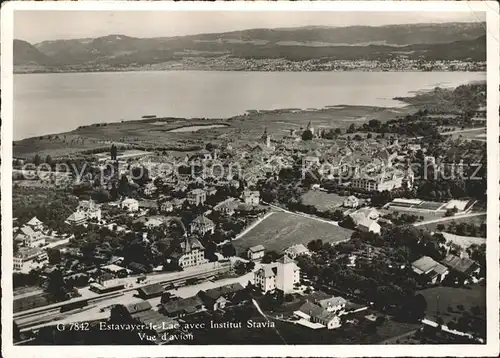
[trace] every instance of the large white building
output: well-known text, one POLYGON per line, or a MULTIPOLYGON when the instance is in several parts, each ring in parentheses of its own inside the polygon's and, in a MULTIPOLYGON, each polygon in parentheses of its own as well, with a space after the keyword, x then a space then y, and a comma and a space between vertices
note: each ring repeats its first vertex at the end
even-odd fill
POLYGON ((132 198, 125 198, 121 203, 121 208, 128 211, 129 212, 137 212, 139 209, 139 202, 136 200, 132 198))
POLYGON ((254 281, 255 279, 255 285, 260 288, 264 292, 279 290, 285 293, 289 293, 293 291, 295 284, 300 282, 300 269, 293 260, 286 255, 285 255, 275 262, 269 264, 265 264, 262 268, 255 272, 254 281))
POLYGON ((46 241, 46 236, 43 232, 43 224, 39 225, 34 225, 33 222, 34 219, 39 220, 34 218, 26 224, 21 227, 15 237, 15 241, 19 242, 23 246, 31 248, 39 247, 45 245, 46 241))
POLYGON ((178 261, 179 266, 183 268, 201 265, 209 262, 205 257, 205 250, 203 246, 199 240, 191 238, 186 237, 185 241, 181 243, 182 253, 175 253, 171 256, 178 261))
POLYGON ((404 172, 388 168, 378 173, 362 175, 358 175, 352 179, 351 186, 354 188, 362 189, 370 191, 389 191, 400 188, 406 185, 407 188, 412 189, 414 178, 414 173, 410 170, 404 172))

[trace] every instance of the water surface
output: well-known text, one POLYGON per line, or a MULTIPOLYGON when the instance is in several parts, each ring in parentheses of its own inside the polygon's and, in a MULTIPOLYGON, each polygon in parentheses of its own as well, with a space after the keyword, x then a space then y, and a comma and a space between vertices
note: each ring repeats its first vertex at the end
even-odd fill
POLYGON ((123 120, 136 120, 147 114, 151 115, 189 118, 227 118, 252 109, 264 110, 286 108, 320 108, 331 105, 366 105, 386 107, 399 107, 405 104, 391 98, 409 95, 414 91, 430 89, 438 85, 448 87, 486 79, 486 73, 468 72, 233 72, 211 71, 153 71, 143 72, 36 74, 14 74, 14 139, 68 131, 80 126, 100 122, 115 122, 123 120))

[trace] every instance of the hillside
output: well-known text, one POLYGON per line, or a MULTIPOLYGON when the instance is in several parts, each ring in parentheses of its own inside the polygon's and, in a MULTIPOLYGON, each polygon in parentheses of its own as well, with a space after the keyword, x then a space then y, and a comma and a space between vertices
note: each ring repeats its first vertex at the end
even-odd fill
POLYGON ((25 41, 19 40, 14 40, 13 46, 14 58, 14 65, 52 65, 55 61, 41 52, 35 47, 29 43, 25 41))
POLYGON ((47 41, 32 45, 24 41, 17 40, 14 49, 15 65, 36 64, 48 70, 66 71, 93 70, 105 68, 121 68, 145 66, 170 62, 182 62, 187 58, 195 62, 206 63, 206 60, 233 58, 247 60, 265 60, 280 59, 291 61, 323 60, 327 61, 342 60, 350 61, 359 60, 385 61, 390 59, 402 57, 414 60, 434 61, 439 60, 453 60, 486 61, 486 38, 483 23, 448 23, 444 24, 395 25, 376 27, 360 26, 342 27, 314 27, 267 29, 255 29, 214 34, 204 34, 172 37, 138 38, 116 34, 95 38, 47 41))

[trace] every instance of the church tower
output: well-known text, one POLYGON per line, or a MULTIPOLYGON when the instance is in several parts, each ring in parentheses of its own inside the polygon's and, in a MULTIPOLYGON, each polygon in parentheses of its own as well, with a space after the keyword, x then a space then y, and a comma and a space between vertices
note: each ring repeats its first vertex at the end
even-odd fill
POLYGON ((271 137, 268 133, 267 131, 267 127, 266 127, 263 134, 261 138, 263 143, 265 144, 267 148, 271 148, 271 137))
POLYGON ((311 132, 314 136, 314 127, 313 127, 311 122, 309 122, 306 129, 307 130, 311 131, 311 132))

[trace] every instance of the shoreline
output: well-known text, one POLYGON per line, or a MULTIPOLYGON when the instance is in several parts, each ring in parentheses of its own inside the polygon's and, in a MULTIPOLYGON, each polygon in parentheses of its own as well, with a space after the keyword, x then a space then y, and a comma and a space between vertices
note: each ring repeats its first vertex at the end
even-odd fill
POLYGON ((155 122, 162 122, 166 125, 170 124, 169 120, 178 125, 171 128, 161 129, 167 133, 180 133, 171 131, 182 127, 208 126, 220 124, 227 128, 231 125, 226 122, 242 120, 253 121, 258 119, 251 116, 296 114, 318 114, 322 113, 349 110, 356 110, 360 109, 364 110, 387 111, 399 111, 404 112, 414 106, 401 100, 397 100, 402 103, 401 107, 390 107, 363 105, 351 105, 345 104, 329 105, 319 108, 312 109, 310 108, 297 108, 261 109, 249 109, 239 114, 230 117, 208 118, 193 117, 189 118, 162 116, 157 116, 153 118, 143 118, 127 120, 120 120, 112 122, 101 122, 83 125, 74 128, 67 131, 47 133, 13 140, 14 143, 29 140, 34 140, 41 137, 52 136, 56 136, 66 134, 70 134, 83 129, 97 128, 121 124, 149 124, 154 125, 155 122), (186 122, 182 126, 179 122, 186 122))
POLYGON ((18 75, 43 74, 76 74, 80 73, 84 74, 95 73, 122 73, 145 72, 182 72, 180 71, 191 72, 251 72, 264 73, 268 72, 273 73, 279 72, 286 73, 298 73, 333 72, 337 73, 348 72, 380 72, 421 73, 432 72, 441 73, 445 72, 454 73, 481 73, 486 72, 486 68, 482 69, 468 70, 445 70, 441 69, 431 70, 405 69, 401 69, 393 70, 377 68, 378 69, 369 69, 359 68, 334 70, 330 69, 309 71, 303 70, 263 70, 247 68, 249 69, 210 69, 188 68, 155 69, 141 68, 128 68, 126 69, 116 69, 112 70, 108 69, 102 70, 73 70, 60 71, 56 70, 38 71, 21 71, 14 69, 13 74, 18 75))

